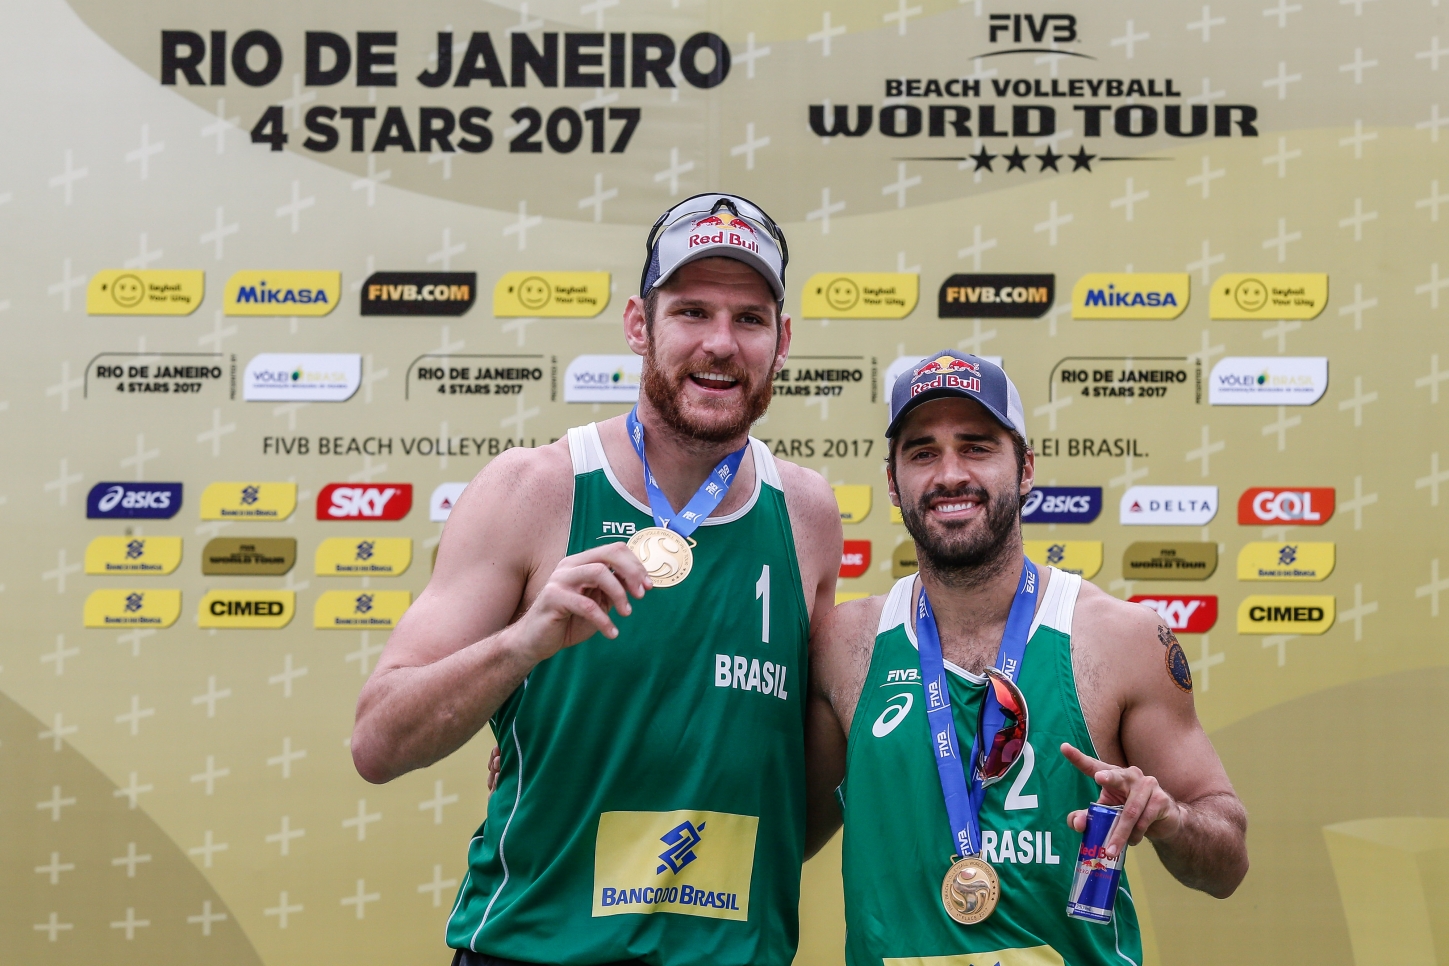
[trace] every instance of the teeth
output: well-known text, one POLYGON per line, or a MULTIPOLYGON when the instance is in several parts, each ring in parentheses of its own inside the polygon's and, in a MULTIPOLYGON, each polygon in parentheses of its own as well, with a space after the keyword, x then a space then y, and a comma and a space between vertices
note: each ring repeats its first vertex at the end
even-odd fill
POLYGON ((698 372, 692 374, 693 377, 700 380, 730 384, 734 384, 737 380, 731 377, 722 374, 709 372, 698 372))
POLYGON ((943 512, 954 512, 959 510, 963 510, 975 505, 974 503, 953 503, 949 504, 943 504, 936 507, 937 510, 943 512))

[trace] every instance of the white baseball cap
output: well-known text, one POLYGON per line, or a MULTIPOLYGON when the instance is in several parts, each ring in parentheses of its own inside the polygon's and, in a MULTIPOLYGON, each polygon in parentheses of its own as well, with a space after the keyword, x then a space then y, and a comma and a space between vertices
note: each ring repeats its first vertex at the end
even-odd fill
POLYGON ((656 221, 647 238, 648 259, 641 277, 640 296, 645 297, 656 287, 663 284, 686 263, 709 257, 729 257, 745 263, 756 270, 769 284, 778 304, 783 304, 785 294, 784 271, 789 257, 783 231, 759 206, 735 194, 710 193, 694 196, 669 209, 656 221))

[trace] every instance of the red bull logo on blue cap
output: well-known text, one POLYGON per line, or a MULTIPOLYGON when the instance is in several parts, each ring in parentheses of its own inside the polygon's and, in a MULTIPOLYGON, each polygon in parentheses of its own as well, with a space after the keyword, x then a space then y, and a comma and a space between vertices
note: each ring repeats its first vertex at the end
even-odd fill
POLYGON ((948 388, 977 393, 981 392, 980 368, 978 364, 945 355, 928 361, 914 370, 910 393, 911 397, 939 388, 948 388), (961 373, 971 373, 964 377, 961 373))

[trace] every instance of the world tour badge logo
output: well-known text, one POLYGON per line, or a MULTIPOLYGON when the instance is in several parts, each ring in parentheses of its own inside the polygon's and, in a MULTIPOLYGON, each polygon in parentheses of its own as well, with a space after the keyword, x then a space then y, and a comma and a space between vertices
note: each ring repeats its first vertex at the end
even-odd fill
POLYGON ((87 498, 87 517, 91 519, 168 519, 174 517, 181 507, 183 485, 179 483, 136 483, 102 482, 92 486, 87 498))
POLYGON ((361 316, 462 316, 474 305, 477 293, 477 277, 475 272, 376 272, 367 278, 362 287, 361 316))
POLYGON ((949 277, 942 285, 938 294, 938 318, 998 317, 1007 318, 1039 318, 1052 307, 1055 295, 1055 276, 1050 274, 957 274, 949 277))

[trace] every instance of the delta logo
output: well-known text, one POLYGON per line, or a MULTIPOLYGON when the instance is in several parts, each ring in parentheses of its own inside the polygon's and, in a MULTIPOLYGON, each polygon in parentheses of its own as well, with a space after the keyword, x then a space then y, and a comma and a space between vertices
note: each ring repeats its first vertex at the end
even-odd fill
POLYGON ((1321 526, 1332 517, 1335 509, 1335 489, 1330 487, 1278 488, 1257 487, 1246 490, 1238 500, 1238 521, 1240 525, 1290 525, 1321 526))
POLYGON ((719 213, 696 220, 692 225, 687 244, 691 248, 707 245, 727 244, 759 254, 756 229, 743 219, 728 213, 719 213))
POLYGON ((1216 596, 1150 596, 1140 595, 1127 598, 1131 602, 1142 604, 1153 610, 1176 633, 1200 634, 1209 632, 1215 625, 1218 615, 1218 600, 1216 596))
POLYGON ((429 503, 429 518, 431 522, 446 522, 468 483, 464 482, 448 482, 440 484, 432 492, 429 503))
POLYGON ((243 270, 232 275, 224 289, 224 311, 227 316, 325 316, 335 308, 340 298, 341 273, 336 271, 257 271, 243 270))
POLYGON ((978 364, 945 355, 928 361, 914 370, 911 391, 912 397, 937 388, 952 388, 977 393, 981 392, 980 368, 978 364), (970 373, 963 377, 962 373, 970 373))
POLYGON ((1218 489, 1214 486, 1133 486, 1122 496, 1119 508, 1119 522, 1124 525, 1180 525, 1203 526, 1209 523, 1216 514, 1218 503, 1218 489))
POLYGON ((362 520, 394 521, 403 519, 411 509, 413 495, 411 483, 393 483, 360 485, 352 483, 332 483, 324 487, 318 494, 316 505, 316 519, 325 521, 362 520))
POLYGON ((840 578, 856 578, 865 574, 870 567, 872 546, 870 540, 846 540, 843 545, 842 560, 839 572, 840 578))
POLYGON ((1171 320, 1181 315, 1188 303, 1190 290, 1190 276, 1186 273, 1096 273, 1084 275, 1076 284, 1073 291, 1073 319, 1127 319, 1171 320))

